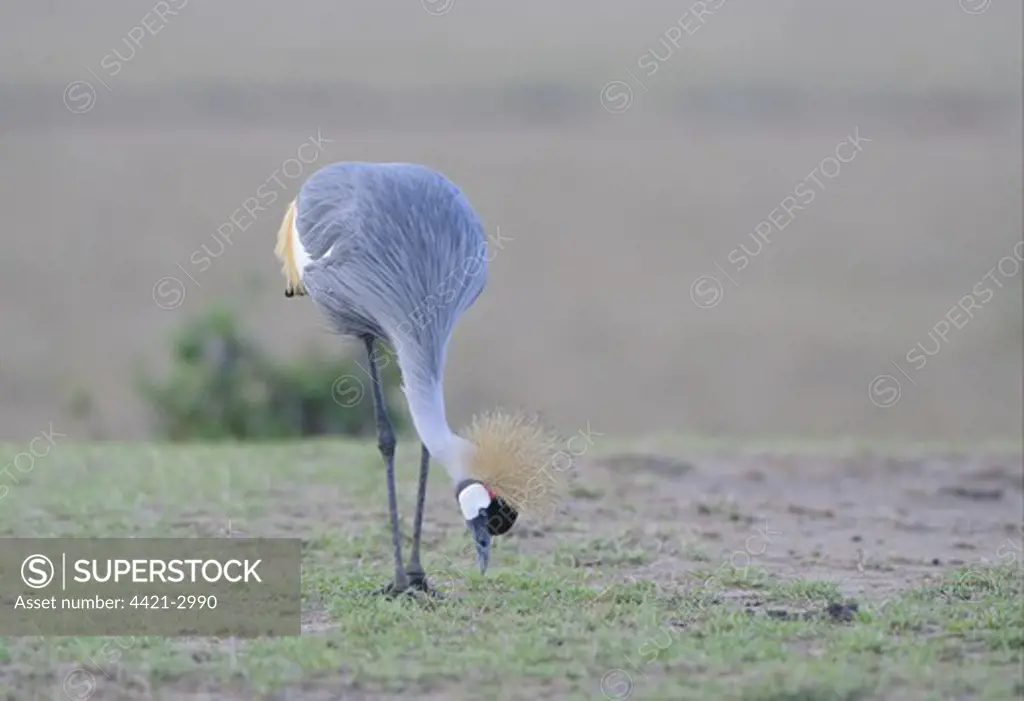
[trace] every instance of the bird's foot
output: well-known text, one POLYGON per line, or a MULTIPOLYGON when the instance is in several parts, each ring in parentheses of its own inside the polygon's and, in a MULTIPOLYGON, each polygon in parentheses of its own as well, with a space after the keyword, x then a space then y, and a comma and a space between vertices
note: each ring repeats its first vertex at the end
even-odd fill
POLYGON ((376 596, 382 596, 392 599, 402 596, 413 596, 422 595, 435 599, 444 599, 444 594, 430 586, 425 574, 421 572, 409 572, 403 581, 397 582, 393 581, 386 585, 375 590, 371 593, 376 596))
POLYGON ((409 588, 422 593, 431 598, 438 599, 443 599, 444 595, 438 590, 430 586, 424 572, 408 572, 407 575, 409 579, 409 588))
POLYGON ((373 590, 372 594, 375 596, 383 596, 390 599, 394 599, 402 595, 413 595, 415 591, 410 585, 408 581, 399 583, 393 581, 384 586, 373 590))

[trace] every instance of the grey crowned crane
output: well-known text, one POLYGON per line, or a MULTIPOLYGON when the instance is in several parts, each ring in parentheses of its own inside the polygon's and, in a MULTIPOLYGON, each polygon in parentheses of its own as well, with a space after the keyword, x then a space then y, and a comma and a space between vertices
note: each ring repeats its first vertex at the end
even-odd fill
POLYGON ((451 430, 446 418, 442 380, 447 346, 457 320, 483 292, 487 276, 486 235, 480 221, 461 190, 440 173, 418 164, 339 162, 311 174, 289 206, 279 231, 275 253, 282 263, 287 297, 308 296, 339 335, 361 338, 367 353, 380 452, 384 458, 395 568, 393 581, 378 591, 391 596, 408 591, 431 591, 421 562, 420 544, 430 456, 442 464, 451 478, 457 502, 474 543, 479 571, 484 574, 489 562, 492 537, 508 532, 522 510, 550 508, 562 490, 561 474, 551 469, 559 440, 539 422, 520 413, 492 412, 477 416, 461 437, 451 430), (395 437, 382 394, 377 353, 380 343, 389 344, 396 354, 409 411, 422 445, 417 500, 408 568, 403 565, 394 473, 395 437))

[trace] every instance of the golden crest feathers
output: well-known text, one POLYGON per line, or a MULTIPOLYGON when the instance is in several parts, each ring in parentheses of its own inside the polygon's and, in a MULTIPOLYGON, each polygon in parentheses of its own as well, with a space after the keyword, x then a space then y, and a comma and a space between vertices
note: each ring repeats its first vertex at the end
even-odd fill
POLYGON ((476 447, 469 466, 469 472, 518 511, 540 515, 550 515, 564 495, 568 482, 568 470, 572 467, 573 457, 561 449, 563 443, 559 436, 542 424, 539 419, 517 412, 492 411, 475 417, 462 436, 476 447))
POLYGON ((294 199, 289 205, 278 233, 275 251, 275 255, 282 263, 282 272, 286 280, 285 296, 290 297, 297 295, 305 295, 306 291, 302 283, 294 256, 293 239, 296 234, 294 224, 296 208, 296 203, 294 199))

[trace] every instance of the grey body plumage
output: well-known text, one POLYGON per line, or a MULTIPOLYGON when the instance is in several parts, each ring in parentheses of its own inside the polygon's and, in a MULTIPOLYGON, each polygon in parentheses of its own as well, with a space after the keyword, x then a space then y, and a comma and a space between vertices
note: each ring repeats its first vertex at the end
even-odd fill
POLYGON ((459 188, 438 172, 419 165, 362 163, 333 163, 313 174, 300 189, 297 200, 296 231, 313 260, 303 273, 303 281, 313 301, 322 309, 339 332, 356 336, 372 335, 403 351, 402 369, 407 387, 441 380, 446 347, 458 317, 480 296, 487 279, 486 238, 482 224, 459 188))

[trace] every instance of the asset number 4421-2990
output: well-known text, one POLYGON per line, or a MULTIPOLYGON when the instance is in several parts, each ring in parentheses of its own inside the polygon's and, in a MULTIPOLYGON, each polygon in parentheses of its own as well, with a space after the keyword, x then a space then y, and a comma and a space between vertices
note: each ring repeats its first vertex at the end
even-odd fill
POLYGON ((179 595, 175 596, 157 595, 146 595, 142 596, 136 595, 131 600, 129 605, 133 608, 155 609, 160 610, 214 609, 217 605, 217 596, 195 595, 179 595))

